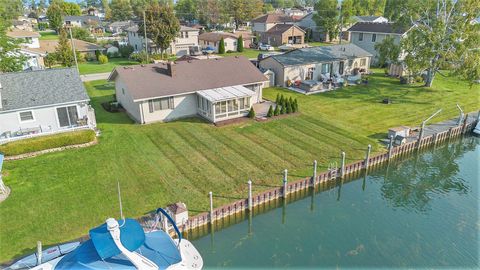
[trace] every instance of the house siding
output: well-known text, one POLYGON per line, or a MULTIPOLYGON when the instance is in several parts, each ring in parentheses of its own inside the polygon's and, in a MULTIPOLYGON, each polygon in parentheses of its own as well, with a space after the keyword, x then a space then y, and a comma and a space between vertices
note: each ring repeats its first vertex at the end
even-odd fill
POLYGON ((387 36, 391 35, 394 39, 395 44, 399 44, 402 36, 397 34, 375 33, 376 35, 376 41, 372 43, 372 37, 374 33, 368 33, 364 32, 363 35, 363 40, 361 41, 360 42, 359 37, 361 32, 350 32, 351 37, 351 41, 352 43, 369 52, 373 55, 372 63, 375 64, 378 62, 379 55, 375 48, 375 45, 382 42, 387 36))
POLYGON ((0 133, 0 137, 4 137, 7 133, 11 132, 12 135, 21 129, 36 128, 40 128, 44 133, 49 131, 53 132, 60 131, 66 128, 59 125, 56 109, 58 107, 62 107, 76 105, 79 119, 86 117, 88 113, 88 106, 86 101, 82 102, 75 102, 52 106, 48 106, 40 108, 20 110, 4 112, 0 112, 0 133), (32 111, 33 113, 34 120, 25 122, 20 122, 19 112, 32 111))
POLYGON ((143 121, 142 116, 140 110, 140 104, 133 101, 133 99, 128 90, 127 87, 118 76, 115 79, 115 86, 116 98, 117 100, 122 106, 126 111, 129 116, 136 122, 138 123, 142 123, 143 121), (124 91, 121 90, 123 89, 124 91))
POLYGON ((143 101, 139 103, 139 108, 142 110, 144 118, 144 123, 162 122, 166 122, 178 119, 195 116, 197 115, 197 104, 196 93, 174 96, 174 109, 161 110, 152 112, 149 111, 149 106, 148 101, 143 101))
POLYGON ((259 67, 263 69, 267 69, 273 71, 275 74, 275 85, 278 86, 284 86, 284 70, 282 65, 271 57, 269 57, 264 59, 259 63, 259 67))

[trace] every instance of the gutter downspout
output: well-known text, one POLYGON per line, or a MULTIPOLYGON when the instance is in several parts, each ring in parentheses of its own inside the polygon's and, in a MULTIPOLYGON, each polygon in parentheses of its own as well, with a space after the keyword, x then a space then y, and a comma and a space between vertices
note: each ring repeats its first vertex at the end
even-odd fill
POLYGON ((141 102, 140 104, 141 110, 140 108, 140 113, 141 119, 140 120, 141 124, 145 124, 143 110, 143 102, 141 102))

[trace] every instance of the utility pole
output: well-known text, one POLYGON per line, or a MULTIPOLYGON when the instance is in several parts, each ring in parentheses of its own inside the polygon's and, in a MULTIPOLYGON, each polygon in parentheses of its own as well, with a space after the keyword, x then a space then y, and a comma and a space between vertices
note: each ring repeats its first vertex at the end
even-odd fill
POLYGON ((68 27, 70 36, 71 43, 74 56, 75 63, 78 74, 79 72, 79 71, 77 59, 75 46, 72 35, 71 27, 68 27))
POLYGON ((145 9, 143 12, 144 29, 145 48, 146 56, 146 60, 147 64, 149 63, 148 54, 148 41, 146 33, 146 24, 145 9))
POLYGON ((342 9, 342 5, 340 2, 340 31, 339 42, 340 46, 342 44, 343 28, 343 18, 342 9))

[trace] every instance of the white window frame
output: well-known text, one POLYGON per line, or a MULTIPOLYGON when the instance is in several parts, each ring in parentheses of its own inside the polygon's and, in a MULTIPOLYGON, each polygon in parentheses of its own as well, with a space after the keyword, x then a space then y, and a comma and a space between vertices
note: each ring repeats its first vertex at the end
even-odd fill
MULTIPOLYGON (((60 124, 58 116, 58 108, 66 108, 75 106, 77 111, 77 116, 79 120, 83 118, 84 117, 80 117, 80 112, 78 104, 70 104, 72 105, 67 105, 54 107, 55 117, 56 115, 56 120, 58 128, 63 129, 61 128, 65 128, 67 129, 72 127, 74 125, 66 126, 62 127, 60 124)), ((67 110, 67 116, 69 120, 70 124, 71 124, 70 116, 68 114, 68 108, 67 110)))
POLYGON ((36 120, 36 118, 33 110, 26 110, 28 111, 24 111, 18 112, 18 118, 20 123, 24 123, 35 122, 36 120), (21 118, 20 114, 25 112, 31 112, 32 118, 31 120, 24 120, 24 122, 21 118))

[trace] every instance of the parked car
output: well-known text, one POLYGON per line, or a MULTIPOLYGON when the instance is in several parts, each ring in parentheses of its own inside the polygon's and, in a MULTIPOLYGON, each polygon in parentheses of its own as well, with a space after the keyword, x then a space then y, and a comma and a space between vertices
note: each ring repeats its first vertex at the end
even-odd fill
POLYGON ((259 44, 259 50, 268 51, 272 51, 274 50, 273 46, 272 46, 268 44, 259 44))

